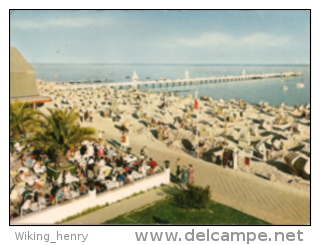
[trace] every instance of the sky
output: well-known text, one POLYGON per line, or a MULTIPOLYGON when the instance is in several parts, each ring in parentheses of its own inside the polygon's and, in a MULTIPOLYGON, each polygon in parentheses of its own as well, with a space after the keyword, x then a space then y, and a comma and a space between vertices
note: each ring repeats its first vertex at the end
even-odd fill
POLYGON ((50 63, 93 63, 116 64, 309 64, 310 58, 310 12, 302 10, 275 10, 271 11, 263 10, 259 11, 247 10, 228 11, 206 10, 171 11, 133 10, 81 10, 15 10, 10 12, 10 47, 16 47, 25 58, 32 64, 50 63))

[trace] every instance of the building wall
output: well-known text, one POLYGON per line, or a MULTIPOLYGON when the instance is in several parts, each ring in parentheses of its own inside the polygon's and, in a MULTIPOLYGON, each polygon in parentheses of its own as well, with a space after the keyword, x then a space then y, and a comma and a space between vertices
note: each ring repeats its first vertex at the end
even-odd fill
POLYGON ((35 73, 32 71, 27 71, 25 72, 10 72, 10 98, 15 97, 20 98, 18 97, 29 96, 37 96, 39 95, 37 87, 35 81, 35 73))

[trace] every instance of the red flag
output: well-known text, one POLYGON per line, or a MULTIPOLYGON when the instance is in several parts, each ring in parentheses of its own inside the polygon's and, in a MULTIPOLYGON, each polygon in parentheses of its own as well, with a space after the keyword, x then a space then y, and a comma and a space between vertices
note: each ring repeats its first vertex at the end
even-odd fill
POLYGON ((194 106, 197 111, 198 109, 198 100, 197 102, 198 96, 198 92, 197 89, 195 93, 194 106))

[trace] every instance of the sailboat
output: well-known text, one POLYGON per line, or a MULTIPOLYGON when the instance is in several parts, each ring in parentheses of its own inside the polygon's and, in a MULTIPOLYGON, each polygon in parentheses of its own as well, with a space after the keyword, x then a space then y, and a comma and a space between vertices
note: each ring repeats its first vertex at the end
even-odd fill
POLYGON ((304 86, 304 83, 297 83, 297 88, 304 88, 305 84, 304 86))
MULTIPOLYGON (((302 82, 298 83, 297 83, 296 87, 297 85, 297 88, 304 88, 305 86, 306 85, 302 82)), ((301 81, 303 79, 301 76, 301 81)))
POLYGON ((288 90, 288 85, 287 87, 286 83, 282 86, 282 90, 288 90))
POLYGON ((185 73, 185 78, 188 79, 189 77, 189 71, 187 69, 185 73))
POLYGON ((132 81, 135 82, 136 82, 139 78, 136 72, 134 70, 134 72, 132 76, 132 81))

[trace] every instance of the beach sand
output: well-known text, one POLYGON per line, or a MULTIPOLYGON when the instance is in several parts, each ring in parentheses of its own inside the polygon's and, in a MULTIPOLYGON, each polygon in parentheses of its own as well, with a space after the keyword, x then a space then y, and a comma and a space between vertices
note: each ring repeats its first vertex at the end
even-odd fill
POLYGON ((258 105, 246 105, 246 110, 239 108, 242 102, 233 100, 227 102, 222 100, 216 101, 211 100, 205 101, 198 99, 199 111, 191 109, 194 104, 194 96, 183 97, 153 92, 144 92, 136 90, 117 90, 116 96, 112 90, 101 87, 78 90, 74 87, 48 82, 38 81, 38 88, 41 95, 51 97, 53 101, 38 108, 42 112, 47 113, 47 108, 77 108, 83 111, 87 110, 92 113, 93 121, 78 122, 83 126, 92 126, 98 131, 104 131, 104 141, 108 144, 120 143, 122 131, 120 129, 121 125, 125 125, 129 130, 130 145, 134 154, 139 155, 140 150, 143 146, 147 147, 148 155, 164 167, 164 160, 169 160, 171 173, 175 175, 176 167, 176 160, 181 157, 180 166, 194 164, 196 184, 203 186, 210 185, 213 200, 274 223, 285 224, 290 223, 307 223, 310 216, 310 209, 307 204, 310 203, 310 181, 289 173, 290 169, 285 163, 282 156, 286 154, 288 149, 304 144, 303 151, 310 153, 310 126, 306 124, 299 124, 299 130, 303 133, 283 141, 285 149, 275 152, 275 156, 279 156, 278 160, 270 162, 257 157, 251 158, 250 166, 244 165, 244 157, 241 153, 241 149, 246 148, 257 151, 252 145, 240 147, 238 143, 239 134, 243 132, 247 134, 250 127, 255 129, 255 136, 249 136, 251 142, 258 142, 262 140, 271 144, 275 133, 286 138, 290 137, 290 131, 276 130, 272 128, 268 131, 255 122, 262 120, 268 122, 275 119, 280 113, 286 118, 286 122, 290 127, 297 121, 292 115, 294 108, 289 106, 277 107, 272 107, 265 103, 258 105), (198 121, 198 128, 206 137, 197 137, 205 139, 207 151, 212 150, 212 144, 218 149, 217 144, 226 142, 229 149, 236 149, 239 153, 237 158, 239 169, 223 168, 212 161, 211 155, 206 155, 205 160, 197 158, 197 151, 189 151, 183 142, 195 143, 197 138, 191 131, 179 128, 179 123, 174 123, 175 117, 185 118, 189 125, 198 121), (169 140, 160 140, 154 137, 158 128, 147 127, 149 120, 141 117, 145 113, 150 118, 163 122, 169 134, 169 140), (286 217, 281 218, 288 208, 282 207, 275 208, 284 204, 284 199, 286 204, 298 201, 302 205, 292 208, 302 210, 295 222, 289 221, 286 217), (121 120, 115 123, 110 117, 101 117, 101 111, 105 111, 111 108, 117 108, 120 113, 121 120), (163 116, 161 106, 164 101, 168 102, 167 112, 163 116), (265 201, 265 196, 273 196, 270 200, 277 200, 278 204, 265 201), (229 122, 225 125, 224 118, 229 116, 229 122), (213 128, 204 124, 216 125, 213 128), (232 116, 237 116, 232 123, 232 116), (104 96, 106 93, 108 97, 106 101, 104 96), (114 102, 110 106, 108 102, 114 102), (272 216, 270 213, 273 207, 272 216))

